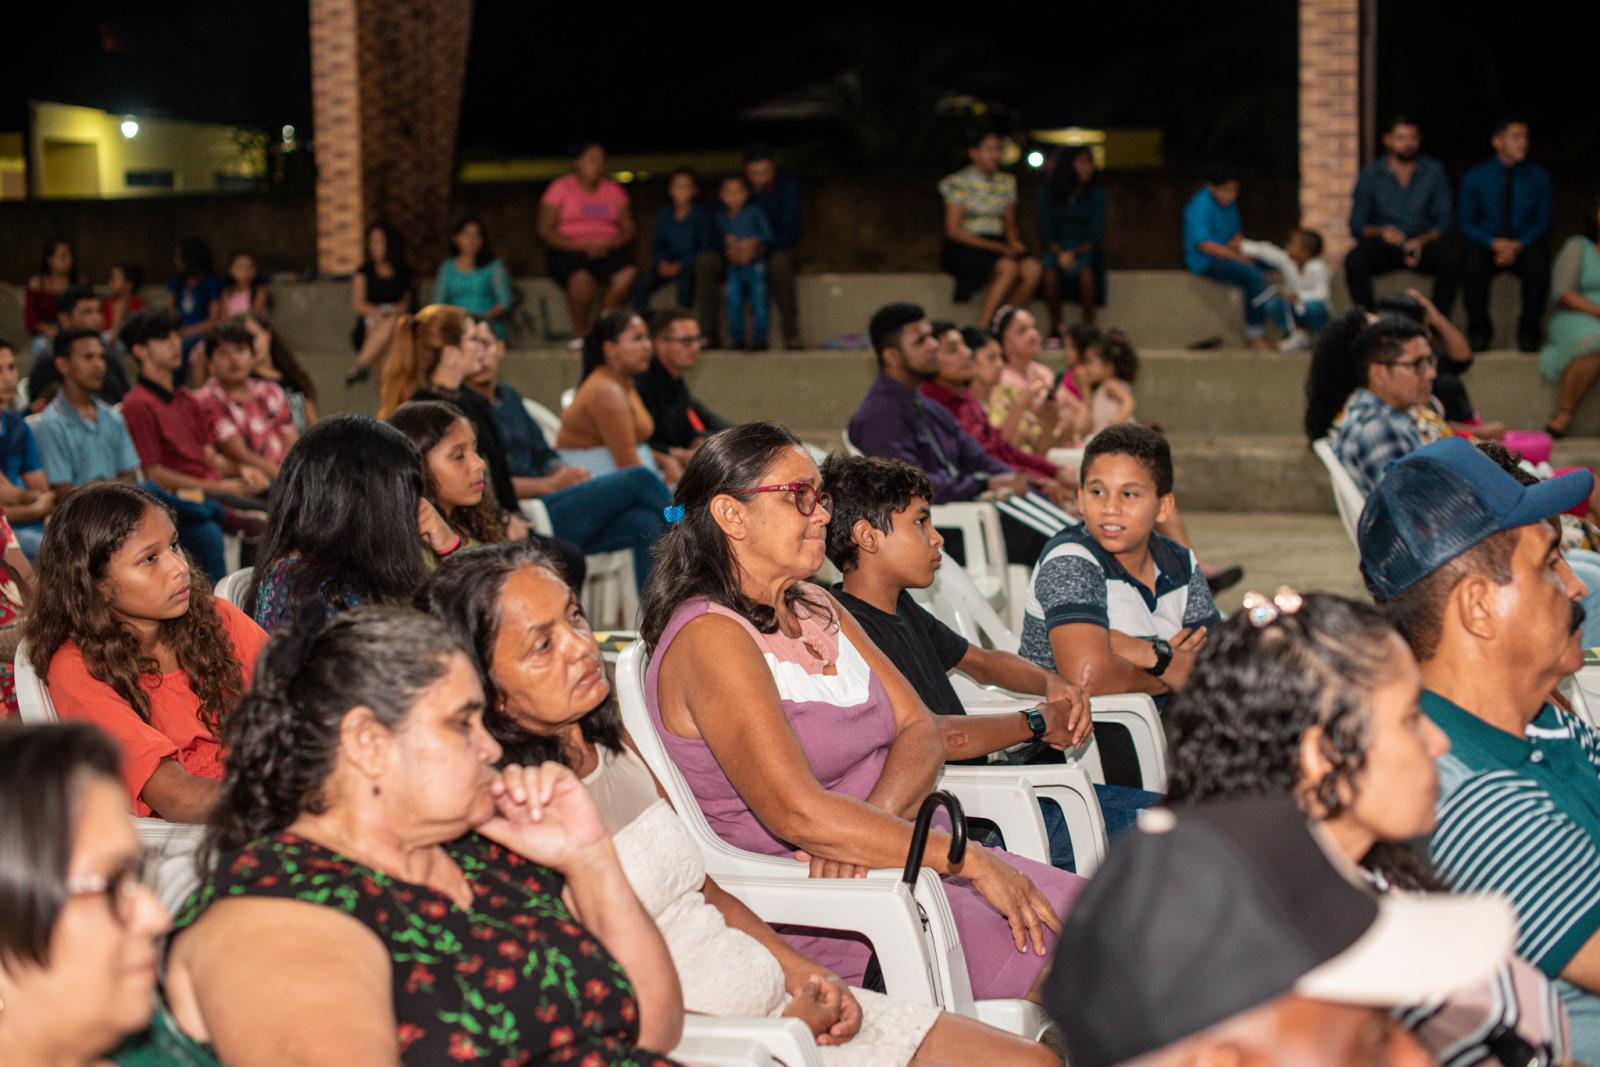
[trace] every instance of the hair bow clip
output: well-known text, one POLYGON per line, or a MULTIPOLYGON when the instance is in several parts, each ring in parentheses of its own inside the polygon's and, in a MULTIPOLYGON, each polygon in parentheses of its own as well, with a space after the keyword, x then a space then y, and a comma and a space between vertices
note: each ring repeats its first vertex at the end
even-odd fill
POLYGON ((1289 586, 1280 586, 1276 593, 1269 599, 1264 595, 1253 591, 1245 594, 1242 601, 1242 607, 1250 623, 1257 629, 1264 628, 1283 616, 1292 616, 1298 612, 1303 604, 1303 597, 1289 586))
POLYGON ((685 511, 683 504, 675 504, 667 506, 662 509, 662 514, 665 520, 668 524, 675 525, 682 521, 685 511))

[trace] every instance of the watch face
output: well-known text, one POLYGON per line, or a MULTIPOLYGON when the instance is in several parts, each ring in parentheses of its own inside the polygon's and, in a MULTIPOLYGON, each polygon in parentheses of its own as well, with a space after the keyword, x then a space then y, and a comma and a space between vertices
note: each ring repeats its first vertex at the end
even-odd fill
POLYGON ((1026 718, 1035 738, 1042 736, 1046 728, 1046 723, 1043 714, 1036 709, 1031 709, 1025 712, 1026 718))

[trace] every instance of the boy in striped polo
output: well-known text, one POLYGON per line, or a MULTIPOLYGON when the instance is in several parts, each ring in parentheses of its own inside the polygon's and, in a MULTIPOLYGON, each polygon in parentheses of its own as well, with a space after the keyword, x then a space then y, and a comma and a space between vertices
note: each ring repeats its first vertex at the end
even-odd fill
POLYGON ((1439 822, 1428 849, 1439 874, 1457 891, 1497 891, 1510 898, 1520 914, 1518 953, 1554 979, 1570 1014, 1576 1061, 1600 1062, 1600 854, 1600 734, 1550 699, 1559 682, 1582 665, 1583 586, 1561 557, 1559 530, 1550 520, 1588 497, 1594 476, 1584 469, 1526 487, 1463 439, 1451 438, 1423 448, 1394 463, 1368 500, 1358 528, 1363 572, 1373 597, 1390 612, 1419 660, 1424 685, 1423 710, 1449 737, 1452 748, 1440 761, 1439 822))

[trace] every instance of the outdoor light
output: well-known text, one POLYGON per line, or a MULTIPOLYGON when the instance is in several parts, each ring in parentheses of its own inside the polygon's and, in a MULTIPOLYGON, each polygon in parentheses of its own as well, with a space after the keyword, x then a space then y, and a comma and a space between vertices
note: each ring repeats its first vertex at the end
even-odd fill
POLYGON ((125 139, 132 139, 138 134, 140 127, 139 123, 134 119, 130 117, 123 120, 120 125, 120 130, 125 139))
POLYGON ((1043 166, 1045 158, 1042 152, 1036 150, 1028 152, 1027 161, 1030 167, 1037 169, 1043 166))
POLYGON ((293 144, 296 136, 296 128, 292 125, 286 124, 281 129, 281 139, 284 144, 293 144))

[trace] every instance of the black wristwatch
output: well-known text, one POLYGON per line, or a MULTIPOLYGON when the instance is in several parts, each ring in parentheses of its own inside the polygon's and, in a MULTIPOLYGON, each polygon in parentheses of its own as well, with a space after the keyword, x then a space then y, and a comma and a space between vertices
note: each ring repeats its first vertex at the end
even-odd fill
POLYGON ((1172 647, 1167 640, 1159 638, 1153 638, 1152 643, 1156 656, 1156 662, 1152 666, 1145 668, 1146 672, 1159 678, 1167 669, 1170 665, 1174 655, 1172 647))
POLYGON ((1021 712, 1024 716, 1032 733, 1033 740, 1038 741, 1042 739, 1047 729, 1046 719, 1040 710, 1036 707, 1021 712))

